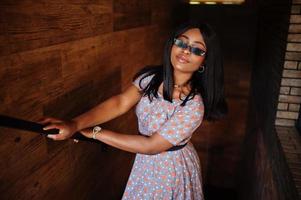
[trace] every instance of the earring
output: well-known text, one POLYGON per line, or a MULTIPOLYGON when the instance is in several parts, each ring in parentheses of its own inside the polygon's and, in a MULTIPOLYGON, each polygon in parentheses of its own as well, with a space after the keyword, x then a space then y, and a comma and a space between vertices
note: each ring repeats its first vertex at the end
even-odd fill
POLYGON ((199 67, 198 71, 199 73, 203 73, 205 69, 205 66, 203 65, 200 67, 199 67))

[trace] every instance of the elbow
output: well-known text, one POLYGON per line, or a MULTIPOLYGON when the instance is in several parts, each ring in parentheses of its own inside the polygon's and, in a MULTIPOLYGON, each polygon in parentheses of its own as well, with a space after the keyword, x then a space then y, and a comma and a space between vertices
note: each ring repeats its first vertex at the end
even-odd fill
POLYGON ((154 134, 156 135, 147 138, 146 137, 144 141, 140 143, 141 145, 140 147, 142 155, 143 154, 152 155, 159 154, 166 151, 167 150, 174 145, 172 144, 161 137, 160 138, 158 134, 154 134))
POLYGON ((117 116, 119 116, 123 114, 127 111, 122 100, 122 99, 121 95, 117 95, 114 97, 115 103, 113 107, 118 111, 117 116))
POLYGON ((122 95, 118 95, 116 96, 117 100, 117 104, 116 107, 118 108, 119 112, 119 116, 127 112, 130 108, 127 103, 123 98, 122 95))
POLYGON ((148 145, 141 145, 139 149, 138 148, 137 153, 148 155, 154 155, 159 153, 153 148, 152 148, 148 145))
POLYGON ((153 155, 157 153, 154 151, 153 150, 150 146, 149 141, 148 143, 148 138, 144 137, 143 137, 142 141, 141 139, 138 143, 136 143, 135 147, 130 150, 130 152, 135 153, 149 155, 153 155))
POLYGON ((149 150, 144 150, 140 152, 141 154, 150 155, 155 155, 160 153, 164 151, 160 151, 151 149, 149 150))
POLYGON ((164 151, 159 151, 155 149, 151 149, 144 152, 146 153, 144 154, 149 155, 155 155, 160 153, 164 151))
POLYGON ((140 153, 142 154, 151 155, 155 155, 163 152, 167 150, 168 149, 163 148, 165 149, 158 148, 160 147, 153 145, 149 144, 147 145, 143 145, 140 153))

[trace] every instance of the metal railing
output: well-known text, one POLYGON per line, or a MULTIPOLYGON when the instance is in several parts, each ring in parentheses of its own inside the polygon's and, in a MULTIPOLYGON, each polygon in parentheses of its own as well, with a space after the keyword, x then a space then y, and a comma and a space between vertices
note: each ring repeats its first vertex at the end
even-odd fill
MULTIPOLYGON (((46 136, 49 134, 58 134, 58 129, 44 130, 43 129, 44 125, 34 122, 16 118, 8 116, 2 115, 0 115, 0 127, 4 127, 17 129, 27 131, 33 132, 46 136)), ((101 143, 100 141, 88 138, 87 138, 79 133, 80 132, 76 132, 70 139, 75 139, 81 141, 86 141, 96 143, 101 143)))

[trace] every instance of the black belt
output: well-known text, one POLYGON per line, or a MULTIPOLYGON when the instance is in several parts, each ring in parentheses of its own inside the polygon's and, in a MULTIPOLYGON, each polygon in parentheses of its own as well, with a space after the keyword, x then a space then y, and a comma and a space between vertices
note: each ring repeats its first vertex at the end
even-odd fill
MULTIPOLYGON (((179 150, 183 148, 188 144, 186 143, 182 145, 180 145, 174 146, 166 150, 167 151, 174 151, 179 150)), ((141 134, 142 133, 138 133, 143 136, 149 137, 149 136, 141 134)))

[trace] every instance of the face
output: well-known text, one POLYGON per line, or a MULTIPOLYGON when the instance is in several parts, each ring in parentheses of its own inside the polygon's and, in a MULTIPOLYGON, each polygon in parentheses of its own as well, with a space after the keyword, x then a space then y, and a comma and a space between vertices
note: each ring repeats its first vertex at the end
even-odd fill
POLYGON ((185 73, 192 73, 199 69, 205 59, 205 55, 197 55, 194 53, 200 54, 200 50, 207 52, 206 51, 206 46, 200 30, 196 28, 193 28, 188 30, 182 34, 177 38, 175 39, 179 39, 180 45, 181 47, 182 42, 186 43, 187 45, 191 47, 186 48, 180 47, 174 44, 173 45, 171 51, 171 62, 175 71, 177 71, 185 73), (199 49, 190 50, 194 47, 199 49))

